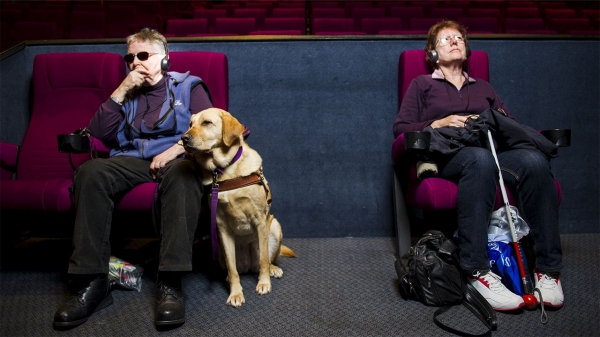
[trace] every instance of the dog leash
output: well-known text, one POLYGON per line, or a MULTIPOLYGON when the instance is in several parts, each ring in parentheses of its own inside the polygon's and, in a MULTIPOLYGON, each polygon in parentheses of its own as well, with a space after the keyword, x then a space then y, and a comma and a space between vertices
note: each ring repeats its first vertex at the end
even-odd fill
MULTIPOLYGON (((219 174, 223 174, 223 169, 218 167, 213 171, 212 195, 211 204, 211 240, 213 252, 213 260, 218 260, 218 244, 216 222, 216 213, 218 200, 219 184, 217 181, 217 177, 219 174)), ((241 157, 243 150, 243 146, 240 146, 236 154, 232 160, 229 164, 230 165, 234 164, 241 157)))

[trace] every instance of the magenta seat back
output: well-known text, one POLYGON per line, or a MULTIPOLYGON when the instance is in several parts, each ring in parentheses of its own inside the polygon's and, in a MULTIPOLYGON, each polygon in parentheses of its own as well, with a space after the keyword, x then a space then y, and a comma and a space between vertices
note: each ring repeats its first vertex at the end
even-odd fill
MULTIPOLYGON (((402 52, 399 59, 398 74, 399 106, 411 81, 417 76, 422 75, 431 74, 433 70, 428 64, 424 50, 407 50, 402 52)), ((467 59, 466 69, 469 73, 469 76, 475 78, 479 78, 489 82, 489 75, 488 56, 485 51, 476 50, 472 50, 471 56, 467 59)))
POLYGON ((192 75, 202 78, 209 88, 214 106, 228 111, 228 61, 225 54, 214 52, 205 52, 199 51, 197 52, 169 52, 169 58, 171 61, 171 71, 183 72, 190 71, 192 75))
MULTIPOLYGON (((125 63, 120 55, 112 53, 99 53, 65 53, 39 54, 34 58, 33 73, 33 108, 31 118, 20 150, 17 174, 17 180, 41 180, 59 178, 72 178, 73 173, 67 154, 58 152, 57 135, 72 132, 79 128, 86 127, 99 106, 106 101, 125 76, 125 63)), ((73 161, 76 167, 90 158, 90 154, 73 154, 73 161)))
POLYGON ((266 18, 264 24, 264 30, 298 30, 302 32, 306 32, 306 20, 303 18, 266 18))
POLYGON ((354 20, 347 18, 321 18, 313 20, 313 31, 315 34, 321 32, 352 32, 354 29, 354 20))
POLYGON ((186 36, 190 34, 203 34, 208 33, 208 26, 207 19, 172 19, 167 21, 167 28, 166 30, 168 34, 172 34, 179 37, 186 36))
POLYGON ((220 34, 228 34, 247 35, 251 32, 256 30, 256 18, 217 18, 215 25, 215 33, 220 34))

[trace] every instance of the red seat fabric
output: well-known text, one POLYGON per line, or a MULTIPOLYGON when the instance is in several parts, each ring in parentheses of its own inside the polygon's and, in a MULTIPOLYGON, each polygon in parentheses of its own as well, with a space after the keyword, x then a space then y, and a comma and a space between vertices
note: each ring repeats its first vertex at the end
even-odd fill
POLYGON ((361 30, 368 34, 380 34, 381 31, 402 30, 402 19, 398 18, 363 18, 361 22, 361 30))
POLYGON ((271 17, 274 18, 305 18, 306 14, 304 8, 274 8, 271 17))
POLYGON ((55 22, 35 22, 25 21, 23 22, 16 22, 14 26, 14 30, 13 32, 15 41, 20 42, 26 40, 35 40, 58 39, 59 35, 57 32, 57 27, 55 22))
POLYGON ((166 30, 168 34, 172 34, 175 36, 187 36, 191 34, 203 34, 208 33, 208 26, 207 19, 172 19, 166 21, 166 30))
POLYGON ((471 34, 478 32, 500 33, 499 23, 497 18, 483 18, 465 17, 460 17, 457 21, 466 27, 471 34))
POLYGON ((216 24, 216 18, 223 18, 227 17, 227 11, 224 9, 196 9, 194 12, 194 18, 199 19, 207 19, 208 29, 208 33, 214 33, 216 24))
POLYGON ((528 31, 537 30, 545 30, 545 24, 542 18, 506 18, 504 22, 504 29, 507 33, 511 30, 530 30, 528 31))
POLYGON ((235 8, 233 16, 235 18, 255 18, 256 29, 261 30, 264 25, 264 21, 266 17, 266 10, 263 8, 235 8))
POLYGON ((93 39, 104 38, 105 30, 105 17, 104 11, 96 11, 72 10, 70 16, 70 24, 69 39, 93 39))
POLYGON ((306 22, 304 18, 266 18, 264 25, 263 30, 269 30, 273 31, 280 30, 297 30, 301 32, 301 34, 305 34, 306 30, 306 22))
POLYGON ((300 30, 262 30, 258 31, 250 32, 249 35, 303 35, 303 32, 300 30))
POLYGON ((367 8, 359 7, 353 9, 352 16, 354 20, 354 31, 361 31, 362 21, 363 18, 374 18, 383 19, 385 16, 385 9, 381 8, 367 8))
POLYGON ((402 19, 403 29, 409 29, 410 18, 415 18, 424 17, 424 7, 392 7, 390 15, 393 18, 398 18, 402 19))
POLYGON ((215 33, 220 34, 228 34, 247 35, 251 32, 256 30, 256 19, 252 18, 217 18, 215 25, 215 33))
POLYGON ((344 9, 338 8, 313 8, 312 13, 312 17, 313 19, 322 18, 345 18, 345 13, 344 9))
POLYGON ((585 18, 552 18, 551 21, 550 28, 554 30, 560 34, 569 34, 569 30, 577 30, 592 31, 593 29, 589 19, 585 18))
POLYGON ((461 8, 443 8, 437 7, 439 8, 431 8, 430 15, 432 17, 436 17, 448 19, 456 21, 458 21, 458 17, 459 18, 464 16, 463 9, 461 8))
POLYGON ((326 32, 353 32, 354 28, 354 20, 347 18, 317 18, 313 20, 313 33, 316 34, 326 32))
MULTIPOLYGON (((67 211, 72 208, 68 188, 72 184, 73 171, 69 163, 69 155, 58 151, 57 135, 72 132, 79 128, 85 127, 99 106, 107 100, 110 95, 125 77, 125 65, 121 55, 110 53, 55 53, 51 54, 39 54, 35 57, 33 67, 33 107, 30 121, 21 146, 17 163, 16 180, 3 180, 0 186, 0 208, 5 209, 55 211, 67 211), (77 68, 77 72, 69 71, 77 68)), ((90 154, 72 154, 73 163, 77 167, 90 158, 90 154)))

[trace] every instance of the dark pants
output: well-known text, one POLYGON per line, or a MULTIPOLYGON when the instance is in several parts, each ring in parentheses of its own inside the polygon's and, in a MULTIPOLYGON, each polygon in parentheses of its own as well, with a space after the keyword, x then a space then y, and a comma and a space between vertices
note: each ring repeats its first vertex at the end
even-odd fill
MULTIPOLYGON (((530 235, 533 235, 536 261, 535 269, 542 272, 551 272, 560 271, 562 264, 562 254, 558 221, 558 196, 549 162, 538 150, 518 149, 497 153, 504 181, 516 198, 519 213, 530 227, 530 235)), ((458 219, 458 232, 461 266, 465 271, 486 270, 490 268, 487 252, 487 226, 489 225, 494 206, 499 177, 497 167, 492 154, 488 149, 476 147, 464 147, 448 161, 439 165, 439 176, 458 183, 457 207, 458 219)))
MULTIPOLYGON (((115 197, 130 190, 138 184, 153 181, 149 171, 150 161, 126 156, 118 156, 112 158, 91 160, 84 163, 75 173, 74 186, 75 207, 77 212, 76 216, 73 240, 74 251, 69 264, 69 274, 107 274, 111 249, 109 241, 115 197)), ((178 159, 171 162, 163 172, 162 178, 158 186, 158 200, 160 219, 159 227, 161 240, 159 271, 188 271, 192 269, 192 246, 196 229, 200 215, 203 187, 194 162, 186 159, 178 159)))

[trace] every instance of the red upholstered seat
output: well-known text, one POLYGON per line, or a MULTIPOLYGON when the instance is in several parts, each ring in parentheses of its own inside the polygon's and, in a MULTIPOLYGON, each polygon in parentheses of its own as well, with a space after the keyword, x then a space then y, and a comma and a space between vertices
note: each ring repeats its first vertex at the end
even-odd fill
MULTIPOLYGON (((110 53, 54 53, 52 54, 39 54, 35 57, 33 67, 33 107, 29 124, 19 151, 16 167, 16 180, 2 180, 0 187, 0 209, 54 211, 62 212, 71 210, 71 202, 68 189, 72 182, 73 174, 68 154, 58 152, 57 135, 72 132, 87 125, 98 107, 107 100, 110 95, 125 77, 125 64, 121 55, 110 53)), ((72 154, 73 163, 77 167, 90 158, 90 154, 72 154)), ((17 146, 4 143, 3 149, 17 146)), ((2 161, 4 164, 6 152, 2 151, 2 161)))
MULTIPOLYGON (((73 171, 69 163, 68 154, 58 152, 57 135, 72 132, 87 125, 95 112, 121 82, 125 76, 125 64, 121 55, 110 53, 56 53, 37 55, 34 61, 33 80, 33 109, 30 122, 20 150, 16 145, 0 142, 2 170, 0 189, 0 209, 50 211, 64 212, 71 210, 71 201, 68 189, 72 183, 73 171), (66 68, 78 69, 74 74, 66 68), (11 179, 16 171, 16 181, 11 179)), ((170 52, 171 71, 183 72, 190 71, 192 75, 200 76, 208 86, 214 106, 223 109, 228 110, 228 62, 225 54, 214 52, 170 52)), ((139 211, 150 211, 156 183, 143 183, 116 201, 116 210, 139 211)), ((73 164, 77 167, 90 158, 90 154, 72 154, 73 164)), ((102 143, 95 141, 98 151, 107 155, 108 150, 102 143)))
POLYGON ((402 19, 398 18, 363 18, 361 22, 361 30, 368 34, 380 34, 381 31, 392 30, 402 30, 402 19))
MULTIPOLYGON (((404 145, 404 134, 400 134, 394 141, 392 145, 392 158, 396 168, 394 176, 394 203, 396 224, 400 251, 406 251, 410 245, 410 229, 408 217, 407 206, 424 211, 433 211, 454 210, 457 205, 457 185, 451 181, 436 177, 429 177, 422 180, 417 179, 415 163, 404 145), (398 177, 399 173, 404 175, 398 177)), ((430 74, 433 70, 426 61, 424 50, 406 50, 399 56, 398 75, 398 87, 399 107, 412 80, 419 75, 430 74)), ((488 55, 485 51, 473 50, 466 63, 466 69, 470 76, 479 80, 489 81, 488 55)), ((503 203, 500 189, 498 188, 495 208, 501 207, 503 203)), ((560 204, 561 190, 559 183, 555 181, 560 204)), ((510 192, 507 188, 509 202, 514 204, 514 199, 510 192)))
POLYGON ((70 24, 69 39, 91 39, 104 38, 105 30, 105 15, 104 11, 78 10, 73 10, 70 14, 70 24))
POLYGON ((347 18, 318 18, 313 20, 313 33, 316 34, 326 32, 354 32, 354 20, 347 18))
POLYGON ((247 35, 251 32, 256 30, 256 18, 217 18, 215 26, 215 34, 228 34, 247 35))
POLYGON ((167 33, 177 37, 178 36, 187 36, 191 34, 204 34, 208 33, 208 19, 173 19, 167 20, 166 29, 167 33))
POLYGON ((272 31, 281 30, 297 30, 301 32, 301 34, 305 34, 306 30, 306 22, 304 18, 298 18, 290 17, 288 18, 266 18, 264 25, 263 30, 268 30, 272 31))

